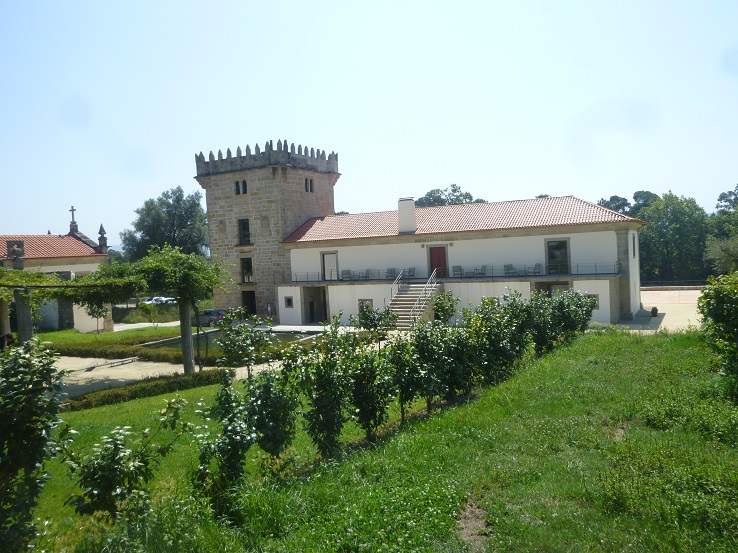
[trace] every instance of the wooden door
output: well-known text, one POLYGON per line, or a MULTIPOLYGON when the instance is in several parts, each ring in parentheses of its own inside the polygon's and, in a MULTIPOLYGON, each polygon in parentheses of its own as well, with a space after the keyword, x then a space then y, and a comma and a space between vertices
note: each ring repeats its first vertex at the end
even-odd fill
POLYGON ((447 266, 446 249, 445 245, 440 247, 429 247, 430 265, 430 274, 436 269, 436 277, 447 277, 447 266))

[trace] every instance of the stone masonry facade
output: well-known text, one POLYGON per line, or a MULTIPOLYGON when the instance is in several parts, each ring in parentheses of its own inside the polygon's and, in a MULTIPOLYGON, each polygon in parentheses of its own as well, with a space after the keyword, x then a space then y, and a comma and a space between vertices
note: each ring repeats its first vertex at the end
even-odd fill
POLYGON ((224 308, 248 305, 247 297, 253 298, 256 315, 278 317, 277 285, 289 278, 290 266, 289 249, 281 242, 309 218, 334 214, 334 186, 339 177, 336 153, 327 156, 324 151, 286 145, 280 139, 275 149, 272 141, 266 143, 263 152, 257 144, 253 153, 248 145, 243 153, 239 147, 234 157, 229 149, 224 157, 220 151, 216 159, 211 151, 208 162, 201 153, 196 156, 197 181, 206 192, 210 246, 212 257, 226 266, 233 282, 214 292, 214 307, 224 308))

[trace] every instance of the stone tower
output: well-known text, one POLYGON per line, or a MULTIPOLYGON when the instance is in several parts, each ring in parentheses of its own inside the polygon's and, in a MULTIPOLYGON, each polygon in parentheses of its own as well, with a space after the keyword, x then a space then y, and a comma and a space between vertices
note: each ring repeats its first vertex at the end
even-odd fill
POLYGON ((278 317, 276 285, 290 280, 289 251, 281 242, 309 218, 334 214, 334 186, 339 177, 337 154, 300 146, 289 145, 279 139, 275 149, 272 141, 267 142, 262 152, 257 144, 252 152, 248 145, 244 152, 238 147, 234 157, 228 148, 225 158, 219 150, 217 158, 211 152, 207 161, 202 153, 195 156, 197 180, 206 193, 210 249, 213 258, 225 264, 234 283, 215 290, 214 303, 219 308, 242 306, 261 316, 278 317))

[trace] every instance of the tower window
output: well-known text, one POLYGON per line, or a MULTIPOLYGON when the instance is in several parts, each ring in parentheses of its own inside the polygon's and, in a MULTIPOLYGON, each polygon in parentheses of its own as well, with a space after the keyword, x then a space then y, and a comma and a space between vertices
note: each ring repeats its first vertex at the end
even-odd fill
POLYGON ((251 244, 250 236, 249 219, 239 219, 238 222, 238 245, 244 245, 251 244))
POLYGON ((306 178, 304 181, 305 187, 305 192, 309 192, 310 190, 309 183, 309 179, 306 178))
POLYGON ((313 179, 309 179, 309 192, 313 193, 314 191, 313 179))
POLYGON ((244 179, 241 184, 241 193, 243 194, 247 194, 247 183, 244 179))
POLYGON ((248 283, 252 282, 253 272, 253 267, 252 258, 248 257, 249 258, 241 258, 240 262, 241 266, 241 283, 248 283))
POLYGON ((240 195, 240 184, 237 180, 235 183, 235 193, 236 195, 240 195))

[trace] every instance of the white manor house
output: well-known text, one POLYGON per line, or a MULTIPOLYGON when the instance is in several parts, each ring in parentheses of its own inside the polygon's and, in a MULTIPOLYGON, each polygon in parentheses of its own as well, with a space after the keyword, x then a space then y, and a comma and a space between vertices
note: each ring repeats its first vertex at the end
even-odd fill
POLYGON ((275 147, 270 140, 264 147, 209 156, 196 155, 197 180, 206 192, 211 255, 228 266, 235 284, 215 292, 215 307, 246 306, 250 311, 290 326, 319 323, 341 313, 341 323, 348 323, 350 314, 356 316, 362 303, 378 307, 389 305, 399 314, 401 326, 424 313, 433 294, 447 289, 460 298, 460 307, 474 306, 484 297, 498 297, 509 291, 518 291, 527 299, 533 291, 579 290, 598 298, 592 320, 606 324, 631 319, 640 308, 638 231, 644 222, 571 196, 418 208, 412 198, 399 198, 397 211, 335 215, 333 187, 339 179, 337 154, 278 141, 275 147))

